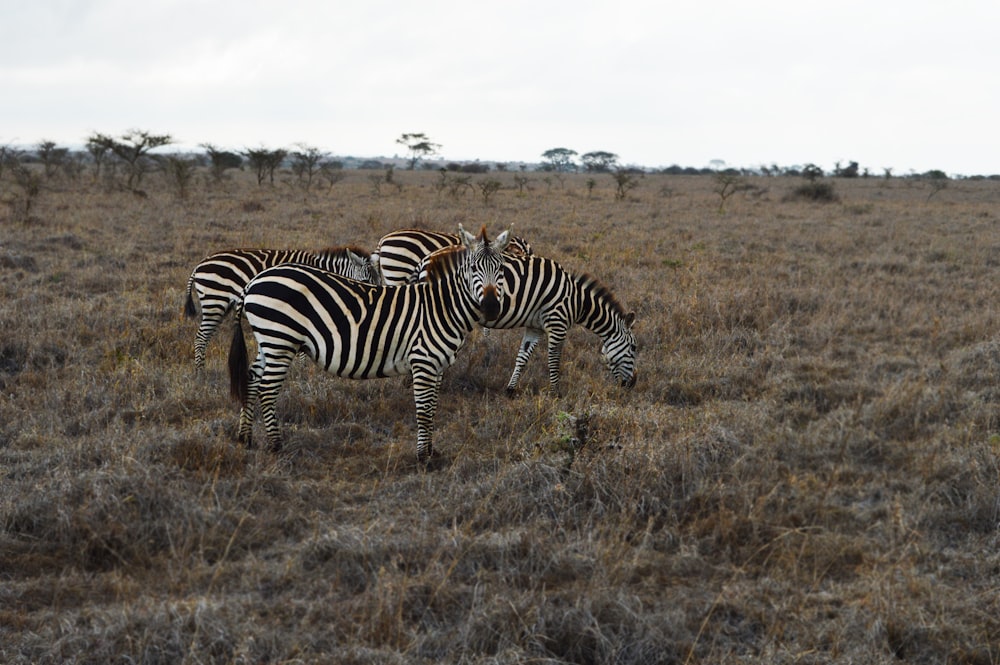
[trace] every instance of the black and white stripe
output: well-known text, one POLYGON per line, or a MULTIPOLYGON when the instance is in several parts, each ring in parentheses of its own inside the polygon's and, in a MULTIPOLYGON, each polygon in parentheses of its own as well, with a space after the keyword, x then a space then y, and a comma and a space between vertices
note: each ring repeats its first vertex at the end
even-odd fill
POLYGON ((601 354, 612 375, 624 387, 633 387, 635 383, 636 343, 632 328, 635 318, 634 312, 626 312, 610 291, 595 278, 587 274, 572 275, 553 260, 536 256, 508 257, 504 270, 504 284, 507 297, 497 318, 485 323, 486 327, 500 329, 525 328, 513 372, 506 388, 509 395, 516 392, 523 369, 542 337, 547 336, 549 389, 554 395, 559 393, 561 355, 568 331, 572 325, 578 324, 599 336, 603 342, 601 354))
MULTIPOLYGON (((380 272, 383 285, 396 286, 416 281, 417 270, 422 260, 437 250, 461 244, 461 240, 458 234, 416 229, 406 229, 389 233, 382 237, 372 255, 372 261, 380 272)), ((532 249, 527 241, 517 236, 511 236, 506 252, 514 256, 532 254, 532 249)))
POLYGON ((238 249, 216 253, 206 258, 195 267, 187 282, 185 313, 190 318, 196 318, 200 309, 201 316, 195 340, 195 366, 198 371, 204 369, 207 344, 250 280, 265 269, 284 263, 297 263, 306 264, 356 280, 374 284, 379 283, 380 278, 368 252, 356 247, 333 247, 319 252, 267 249, 238 249))
POLYGON ((497 316, 503 303, 503 250, 508 242, 509 230, 492 242, 487 239, 485 226, 477 237, 462 230, 463 244, 438 253, 428 267, 428 279, 418 284, 399 287, 369 286, 305 265, 284 265, 265 270, 247 284, 235 314, 245 316, 258 345, 257 359, 248 370, 246 346, 241 327, 236 325, 229 358, 231 393, 242 403, 238 436, 244 443, 251 443, 254 405, 258 403, 271 449, 280 448, 280 434, 275 412, 275 403, 294 357, 301 351, 331 373, 348 378, 363 379, 411 374, 417 417, 417 458, 425 461, 432 452, 433 427, 442 373, 451 365, 477 321, 497 316))

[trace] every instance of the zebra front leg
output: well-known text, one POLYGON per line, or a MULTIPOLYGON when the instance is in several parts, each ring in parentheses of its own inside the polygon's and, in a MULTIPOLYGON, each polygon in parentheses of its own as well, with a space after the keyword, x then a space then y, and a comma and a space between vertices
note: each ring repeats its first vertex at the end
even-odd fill
POLYGON ((513 397, 517 391, 520 377, 527 362, 541 338, 543 331, 530 328, 526 328, 519 348, 513 372, 506 388, 506 394, 513 397))
POLYGON ((560 385, 560 378, 561 356, 565 340, 565 331, 550 331, 548 342, 548 361, 549 383, 549 392, 554 396, 561 396, 560 385))
POLYGON ((422 463, 427 463, 433 454, 433 447, 432 442, 435 418, 442 377, 442 372, 431 366, 422 364, 414 364, 411 369, 417 424, 417 462, 422 463))

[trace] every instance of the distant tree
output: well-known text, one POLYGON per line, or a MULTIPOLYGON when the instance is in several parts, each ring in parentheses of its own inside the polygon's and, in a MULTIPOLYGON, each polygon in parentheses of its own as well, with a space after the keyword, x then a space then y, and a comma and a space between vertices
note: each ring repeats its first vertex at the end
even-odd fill
POLYGON ((414 170, 421 159, 437 153, 437 149, 441 147, 440 144, 432 143, 424 133, 403 133, 396 141, 397 144, 405 145, 410 153, 408 170, 414 170))
POLYGON ((43 171, 46 180, 51 179, 55 174, 66 162, 69 152, 68 148, 59 148, 54 141, 48 140, 43 140, 37 144, 36 150, 39 161, 43 164, 43 171))
POLYGON ((625 199, 629 191, 637 187, 642 176, 630 169, 619 167, 611 174, 616 184, 615 200, 621 201, 625 199))
POLYGON ((255 149, 247 149, 242 154, 246 158, 247 163, 256 175, 258 187, 267 178, 272 185, 274 182, 274 174, 284 160, 287 155, 287 151, 283 149, 278 149, 272 150, 263 147, 255 149))
POLYGON ((519 195, 523 195, 525 189, 528 185, 529 181, 528 177, 522 174, 515 174, 513 178, 515 186, 517 187, 519 195))
POLYGON ((619 157, 614 153, 603 151, 595 151, 586 153, 581 156, 581 160, 587 172, 607 173, 614 167, 619 157))
POLYGON ((326 160, 320 164, 319 175, 327 182, 330 189, 346 177, 344 170, 344 163, 336 160, 326 160))
POLYGON ((111 146, 114 140, 110 137, 99 133, 96 133, 87 138, 86 149, 90 154, 94 162, 94 180, 96 181, 100 178, 102 167, 105 163, 111 151, 111 146))
POLYGON ((0 145, 0 180, 2 180, 5 169, 9 168, 16 159, 18 155, 18 151, 8 145, 0 145))
POLYGON ((840 161, 835 164, 834 174, 836 177, 851 178, 855 178, 859 176, 859 165, 857 161, 852 161, 845 167, 841 166, 840 161))
POLYGON ((209 160, 210 173, 213 181, 217 183, 221 182, 224 176, 225 171, 232 169, 239 169, 242 165, 243 159, 239 154, 223 150, 209 143, 205 143, 200 146, 205 149, 209 160))
POLYGON ((499 180, 492 178, 487 178, 478 182, 477 185, 483 198, 484 205, 488 205, 491 196, 502 188, 502 184, 499 180))
POLYGON ((930 184, 930 192, 927 198, 927 202, 935 195, 949 186, 950 180, 945 172, 940 170, 929 170, 920 177, 930 184))
POLYGON ((31 210, 41 193, 42 189, 42 176, 37 171, 22 163, 20 151, 5 151, 4 160, 6 168, 11 174, 15 185, 19 191, 10 198, 5 200, 11 210, 12 218, 25 223, 31 221, 31 210))
MULTIPOLYGON (((153 149, 167 145, 174 141, 169 134, 156 135, 144 130, 133 129, 128 131, 118 139, 111 139, 108 145, 111 152, 125 165, 126 175, 125 187, 133 192, 137 190, 145 174, 155 164, 148 154, 153 149)), ((101 135, 93 135, 91 139, 107 140, 109 138, 101 135)))
POLYGON ((746 181, 734 170, 728 169, 718 173, 714 176, 715 182, 713 190, 720 198, 719 214, 723 214, 726 201, 735 193, 746 189, 747 185, 746 181))
POLYGON ((308 192, 312 185, 314 177, 318 174, 321 162, 328 155, 317 148, 303 144, 297 144, 299 149, 291 152, 291 167, 292 171, 305 191, 308 192))
POLYGON ((816 165, 811 163, 804 166, 801 171, 801 175, 806 178, 809 182, 813 182, 824 176, 824 171, 816 165))
POLYGON ((178 199, 187 199, 190 189, 190 185, 193 180, 198 163, 198 159, 183 158, 176 155, 168 155, 164 161, 164 173, 168 184, 173 190, 178 199))
POLYGON ((547 150, 541 156, 548 162, 542 167, 548 170, 560 172, 564 172, 576 170, 574 159, 578 153, 570 149, 560 147, 547 150))

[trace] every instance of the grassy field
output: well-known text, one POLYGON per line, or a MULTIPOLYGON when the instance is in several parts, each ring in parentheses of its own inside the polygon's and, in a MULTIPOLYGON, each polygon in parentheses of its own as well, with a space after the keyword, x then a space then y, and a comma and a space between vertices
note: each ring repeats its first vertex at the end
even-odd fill
POLYGON ((624 201, 615 201, 611 177, 529 178, 530 188, 519 194, 511 174, 491 174, 506 185, 485 203, 474 191, 437 191, 438 173, 401 172, 376 192, 369 172, 351 172, 341 183, 306 194, 287 184, 259 187, 244 174, 216 188, 198 184, 184 202, 150 179, 143 198, 82 182, 45 188, 27 220, 0 216, 0 658, 5 663, 1000 663, 1000 293, 1000 182, 956 181, 938 193, 916 180, 832 180, 840 201, 820 204, 784 200, 798 178, 750 179, 759 189, 721 201, 711 177, 646 176, 624 201), (638 383, 630 392, 615 385, 599 359, 600 340, 577 327, 566 344, 562 397, 547 396, 544 354, 533 357, 516 398, 504 395, 520 331, 477 331, 445 377, 434 445, 442 456, 429 471, 416 465, 414 402, 407 380, 348 381, 298 361, 278 406, 287 447, 279 455, 234 444, 238 407, 229 399, 225 364, 230 324, 211 342, 205 375, 193 372, 194 323, 182 316, 185 282, 194 264, 211 252, 241 246, 320 248, 349 242, 372 249, 382 233, 408 226, 454 231, 459 223, 495 234, 508 225, 566 269, 596 274, 637 317, 638 383))

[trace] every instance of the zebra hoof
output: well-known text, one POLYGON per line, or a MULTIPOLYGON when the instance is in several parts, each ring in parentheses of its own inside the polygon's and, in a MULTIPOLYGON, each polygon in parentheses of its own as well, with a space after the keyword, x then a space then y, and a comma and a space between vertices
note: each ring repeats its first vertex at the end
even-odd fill
POLYGON ((429 449, 425 451, 418 451, 417 458, 417 463, 426 470, 431 470, 436 467, 436 462, 440 461, 440 455, 435 449, 429 449))
POLYGON ((512 398, 516 397, 518 393, 518 388, 509 386, 505 389, 505 393, 508 398, 512 398))

